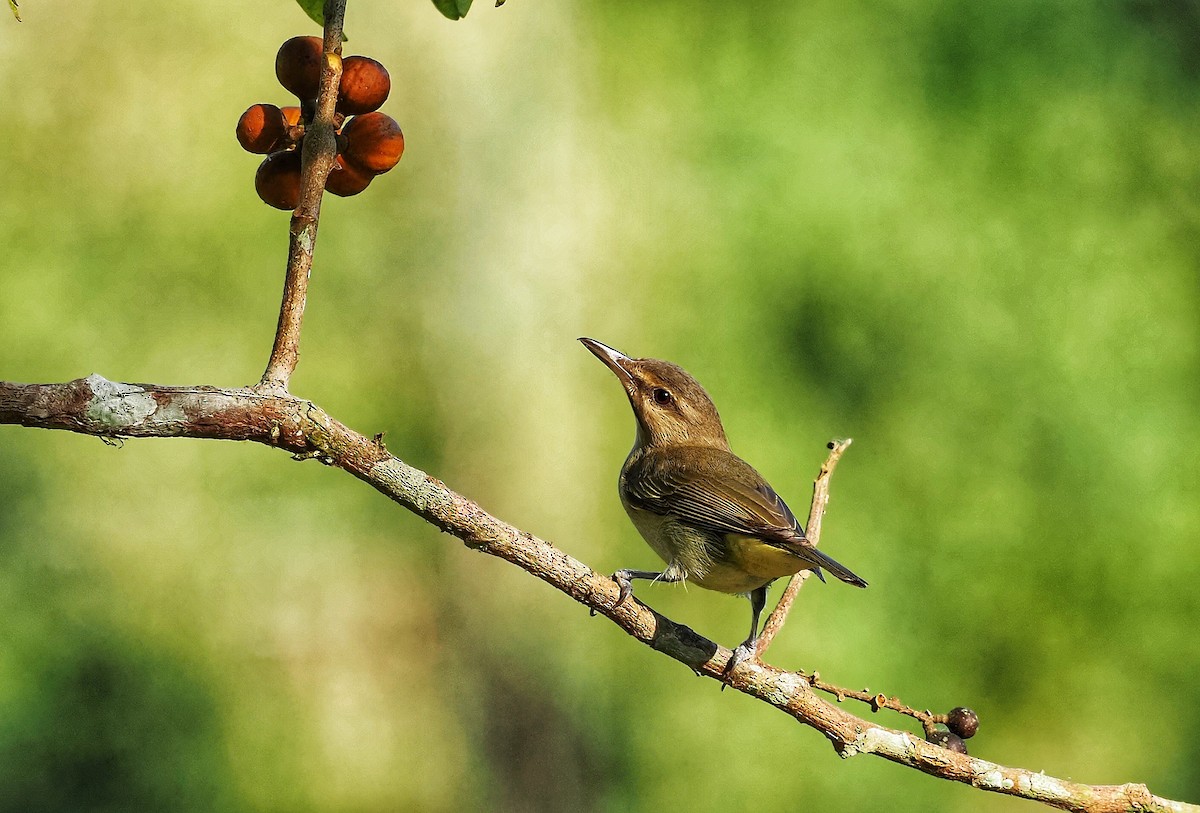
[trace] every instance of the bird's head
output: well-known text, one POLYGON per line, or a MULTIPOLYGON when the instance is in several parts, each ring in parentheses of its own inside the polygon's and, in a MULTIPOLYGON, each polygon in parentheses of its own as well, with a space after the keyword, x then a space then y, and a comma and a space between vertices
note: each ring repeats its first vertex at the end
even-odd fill
POLYGON ((580 337, 581 342, 615 374, 625 390, 638 423, 638 446, 660 446, 676 444, 711 446, 728 450, 728 443, 716 407, 702 386, 687 372, 673 363, 655 359, 634 359, 594 339, 580 337))

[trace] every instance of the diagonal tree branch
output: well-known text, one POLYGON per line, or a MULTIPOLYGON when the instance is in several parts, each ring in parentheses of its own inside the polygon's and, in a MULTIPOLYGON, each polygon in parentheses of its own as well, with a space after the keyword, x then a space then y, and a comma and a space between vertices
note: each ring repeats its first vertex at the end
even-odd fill
POLYGON ((252 441, 290 451, 299 459, 316 459, 346 471, 471 547, 511 562, 612 621, 631 636, 699 672, 773 706, 822 733, 843 758, 869 753, 932 775, 990 791, 1038 801, 1065 810, 1088 812, 1200 813, 1200 806, 1156 797, 1143 784, 1086 785, 975 758, 936 746, 909 732, 884 727, 851 714, 816 695, 803 674, 748 662, 725 677, 724 668, 732 652, 633 600, 614 609, 618 591, 614 582, 547 542, 502 521, 431 476, 392 456, 380 442, 351 430, 311 402, 280 392, 268 393, 245 388, 177 387, 112 382, 96 374, 86 378, 60 384, 19 384, 0 382, 0 423, 55 429, 108 438, 183 437, 252 441))
MULTIPOLYGON (((812 687, 842 693, 817 675, 783 671, 759 662, 747 662, 726 676, 724 668, 733 653, 634 600, 614 607, 619 592, 614 582, 545 541, 500 520, 438 480, 391 455, 378 438, 370 439, 348 428, 313 403, 288 394, 287 385, 298 361, 298 345, 325 180, 336 155, 333 115, 341 69, 341 32, 346 0, 325 0, 324 54, 319 97, 303 146, 301 203, 291 218, 288 264, 279 321, 270 360, 259 384, 253 388, 179 387, 112 382, 98 375, 60 384, 21 384, 0 382, 0 423, 69 431, 105 438, 180 437, 250 441, 287 450, 300 460, 315 459, 344 470, 471 547, 512 563, 611 620, 633 637, 697 671, 771 705, 823 734, 843 758, 869 753, 945 779, 1070 810, 1095 812, 1200 813, 1200 807, 1156 797, 1142 784, 1091 786, 1000 765, 942 748, 908 732, 884 727, 853 715, 817 696, 812 687)), ((815 543, 828 493, 828 478, 847 442, 835 446, 816 483, 808 530, 815 543)), ((793 580, 769 621, 763 649, 781 625, 803 580, 793 580)), ((873 698, 876 707, 897 708, 897 700, 873 698)), ((914 715, 928 726, 942 717, 914 715)))

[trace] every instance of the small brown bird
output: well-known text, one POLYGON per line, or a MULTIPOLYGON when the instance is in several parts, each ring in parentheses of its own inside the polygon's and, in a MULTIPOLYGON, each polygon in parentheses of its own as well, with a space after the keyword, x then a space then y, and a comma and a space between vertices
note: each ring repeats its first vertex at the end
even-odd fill
POLYGON ((702 386, 678 365, 655 359, 633 359, 591 338, 579 340, 617 376, 625 390, 637 419, 637 436, 619 476, 619 493, 623 506, 641 535, 668 566, 662 572, 625 569, 612 574, 620 589, 618 606, 631 595, 633 579, 673 582, 690 581, 709 590, 749 596, 752 612, 750 636, 737 647, 727 669, 755 655, 759 621, 766 602, 767 588, 773 580, 808 569, 824 581, 822 568, 848 584, 866 588, 867 582, 810 544, 794 514, 758 472, 732 452, 715 406, 702 386))

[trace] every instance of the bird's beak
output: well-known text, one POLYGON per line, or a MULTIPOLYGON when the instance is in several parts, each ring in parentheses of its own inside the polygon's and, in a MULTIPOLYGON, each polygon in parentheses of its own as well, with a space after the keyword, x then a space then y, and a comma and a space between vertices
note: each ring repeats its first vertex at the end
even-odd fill
POLYGON ((617 350, 591 338, 582 337, 578 340, 608 367, 617 376, 627 393, 632 393, 635 386, 631 365, 633 360, 617 350))

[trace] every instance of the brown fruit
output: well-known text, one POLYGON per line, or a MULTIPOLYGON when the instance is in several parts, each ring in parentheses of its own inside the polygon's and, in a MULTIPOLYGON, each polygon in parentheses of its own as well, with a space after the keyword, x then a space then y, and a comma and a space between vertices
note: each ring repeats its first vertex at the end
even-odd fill
POLYGON ((956 707, 947 714, 946 726, 951 731, 963 739, 971 738, 978 731, 979 719, 975 712, 969 708, 961 707, 956 707))
POLYGON ((340 82, 336 109, 348 115, 355 115, 375 111, 386 101, 391 87, 390 76, 382 64, 371 58, 363 56, 351 56, 343 59, 343 71, 340 82))
POLYGON ((297 106, 289 106, 281 108, 281 112, 286 123, 290 126, 295 126, 301 123, 301 109, 297 106))
POLYGON ((284 113, 277 106, 269 104, 256 104, 247 109, 240 118, 236 127, 236 136, 242 147, 249 152, 259 154, 268 154, 284 138, 286 130, 284 113))
POLYGON ((388 171, 398 163, 404 151, 404 138, 400 127, 391 117, 379 112, 370 112, 352 118, 341 131, 347 141, 344 155, 347 162, 359 169, 374 174, 380 174, 388 171))
POLYGON ((931 743, 939 746, 948 750, 963 754, 968 754, 965 742, 959 736, 954 733, 949 731, 937 730, 932 735, 927 736, 927 740, 931 743))
POLYGON ((339 155, 326 181, 325 189, 334 195, 346 197, 358 194, 367 188, 374 176, 355 167, 345 162, 343 156, 339 155))
POLYGON ((321 38, 310 36, 298 36, 285 41, 279 49, 276 59, 276 72, 278 80, 282 86, 302 100, 316 99, 318 93, 323 55, 323 42, 321 38))
POLYGON ((260 198, 266 203, 278 209, 293 210, 299 205, 301 186, 301 158, 299 150, 292 150, 272 153, 260 164, 255 177, 255 188, 260 198))
POLYGON ((967 752, 967 743, 962 741, 962 737, 952 731, 944 731, 939 729, 925 738, 935 745, 957 753, 964 754, 967 752))

